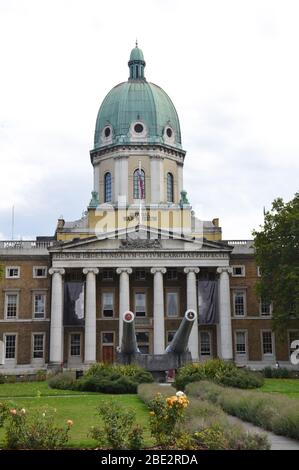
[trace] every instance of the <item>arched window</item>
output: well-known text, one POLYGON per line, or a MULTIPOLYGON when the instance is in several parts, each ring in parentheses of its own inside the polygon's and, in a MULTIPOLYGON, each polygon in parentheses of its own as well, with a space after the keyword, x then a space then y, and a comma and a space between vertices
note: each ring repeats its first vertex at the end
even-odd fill
POLYGON ((145 199, 145 174, 143 170, 137 169, 134 171, 133 178, 133 198, 136 199, 145 199))
POLYGON ((167 173, 167 202, 174 202, 174 185, 173 176, 171 173, 167 173))
POLYGON ((104 177, 104 202, 111 202, 112 200, 112 182, 111 173, 109 172, 107 172, 104 177))

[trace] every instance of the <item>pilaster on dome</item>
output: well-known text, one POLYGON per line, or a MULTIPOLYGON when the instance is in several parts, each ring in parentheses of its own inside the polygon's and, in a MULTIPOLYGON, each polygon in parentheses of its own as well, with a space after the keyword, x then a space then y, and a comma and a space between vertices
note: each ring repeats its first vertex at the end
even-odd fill
POLYGON ((138 43, 136 39, 136 44, 135 48, 133 48, 130 55, 130 59, 128 63, 130 71, 130 75, 129 80, 146 80, 144 76, 144 70, 146 63, 144 60, 144 58, 142 50, 138 47, 138 43))

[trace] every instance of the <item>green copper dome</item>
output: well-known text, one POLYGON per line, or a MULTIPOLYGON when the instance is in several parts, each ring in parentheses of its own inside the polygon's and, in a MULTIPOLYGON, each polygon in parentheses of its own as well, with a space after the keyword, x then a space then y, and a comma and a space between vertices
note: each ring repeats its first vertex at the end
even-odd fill
POLYGON ((127 82, 120 83, 116 86, 107 94, 100 107, 97 118, 94 141, 94 149, 119 144, 146 143, 157 143, 181 149, 181 136, 179 120, 176 110, 169 96, 158 86, 145 80, 144 73, 145 63, 142 52, 138 47, 136 42, 136 47, 132 50, 128 64, 130 69, 130 77, 127 82))

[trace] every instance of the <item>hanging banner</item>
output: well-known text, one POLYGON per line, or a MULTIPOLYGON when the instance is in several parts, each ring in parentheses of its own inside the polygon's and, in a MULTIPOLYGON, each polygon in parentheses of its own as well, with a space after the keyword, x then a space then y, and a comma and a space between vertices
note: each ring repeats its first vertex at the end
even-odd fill
POLYGON ((64 325, 80 325, 84 324, 84 283, 81 281, 71 282, 65 282, 64 287, 64 325))
POLYGON ((217 285, 217 280, 198 280, 198 320, 200 324, 213 324, 218 323, 218 306, 217 285))

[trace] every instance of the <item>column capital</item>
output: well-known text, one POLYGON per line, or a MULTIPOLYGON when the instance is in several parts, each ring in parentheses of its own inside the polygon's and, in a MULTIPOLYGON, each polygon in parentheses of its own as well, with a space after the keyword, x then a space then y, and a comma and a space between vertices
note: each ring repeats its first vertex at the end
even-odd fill
POLYGON ((96 275, 99 273, 99 269, 97 268, 84 268, 83 270, 83 274, 87 275, 88 273, 92 273, 96 275))
POLYGON ((155 267, 151 268, 150 272, 152 273, 150 274, 155 274, 159 272, 163 274, 167 273, 166 272, 166 268, 162 267, 155 267))
POLYGON ((116 271, 117 274, 127 273, 128 274, 132 274, 133 271, 132 268, 128 267, 125 267, 121 268, 117 268, 116 271))
POLYGON ((49 270, 49 274, 52 275, 56 273, 62 275, 66 274, 65 273, 65 269, 63 268, 59 268, 51 267, 49 270))
POLYGON ((200 268, 196 267, 185 267, 184 269, 184 273, 186 274, 193 273, 198 274, 200 270, 200 268))
POLYGON ((220 274, 225 273, 225 272, 229 274, 233 273, 232 272, 232 268, 229 266, 226 266, 222 267, 218 267, 217 269, 217 273, 220 274))

